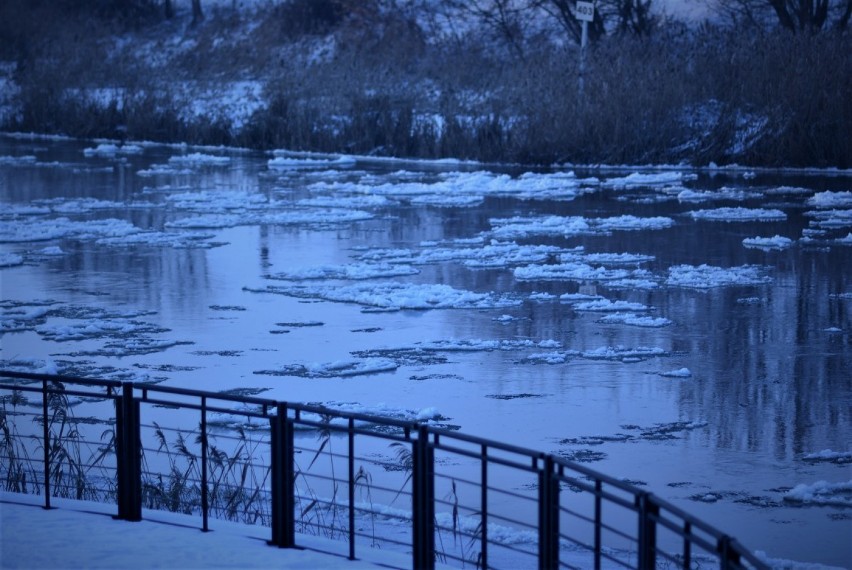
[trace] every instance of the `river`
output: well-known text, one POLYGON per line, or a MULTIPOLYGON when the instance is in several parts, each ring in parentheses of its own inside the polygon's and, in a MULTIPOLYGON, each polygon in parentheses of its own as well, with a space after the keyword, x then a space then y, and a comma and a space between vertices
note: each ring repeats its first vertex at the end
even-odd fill
POLYGON ((533 168, 453 162, 413 162, 140 144, 117 147, 85 141, 5 136, 0 138, 1 368, 49 371, 211 390, 252 389, 265 397, 425 419, 472 434, 560 454, 643 486, 773 558, 852 567, 852 172, 823 171, 533 168))

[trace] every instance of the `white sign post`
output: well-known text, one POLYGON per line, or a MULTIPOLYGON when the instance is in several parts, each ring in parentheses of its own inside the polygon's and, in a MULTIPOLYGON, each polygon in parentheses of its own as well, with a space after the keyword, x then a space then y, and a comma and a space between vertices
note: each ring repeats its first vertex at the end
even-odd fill
POLYGON ((581 50, 581 54, 579 74, 579 93, 582 97, 584 86, 584 80, 585 56, 586 47, 588 40, 588 23, 594 21, 595 9, 595 3, 586 1, 577 1, 575 7, 575 17, 582 22, 581 50))

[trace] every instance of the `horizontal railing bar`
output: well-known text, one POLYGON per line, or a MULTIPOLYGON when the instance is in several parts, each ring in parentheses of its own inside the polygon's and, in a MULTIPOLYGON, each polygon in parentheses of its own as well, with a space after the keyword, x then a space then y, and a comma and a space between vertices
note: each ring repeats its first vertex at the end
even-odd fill
POLYGON ((523 500, 534 503, 536 503, 539 501, 534 497, 529 496, 521 494, 516 492, 497 488, 489 485, 487 488, 488 491, 506 496, 523 500))
MULTIPOLYGON (((502 458, 498 456, 488 455, 489 464, 490 463, 506 466, 533 473, 540 472, 540 469, 533 468, 531 464, 525 464, 502 458)), ((458 455, 475 459, 481 458, 481 453, 452 446, 442 443, 439 449, 441 451, 454 453, 458 455)), ((535 456, 530 458, 537 459, 535 456)))
POLYGON ((45 380, 66 383, 75 383, 85 385, 100 386, 118 388, 123 384, 119 381, 103 380, 99 380, 76 377, 37 373, 21 372, 6 370, 0 370, 0 377, 6 377, 39 381, 45 380))
POLYGON ((378 536, 374 537, 372 535, 357 531, 354 531, 355 536, 374 540, 377 542, 384 542, 400 546, 410 547, 412 543, 408 543, 395 540, 389 538, 379 537, 378 536))

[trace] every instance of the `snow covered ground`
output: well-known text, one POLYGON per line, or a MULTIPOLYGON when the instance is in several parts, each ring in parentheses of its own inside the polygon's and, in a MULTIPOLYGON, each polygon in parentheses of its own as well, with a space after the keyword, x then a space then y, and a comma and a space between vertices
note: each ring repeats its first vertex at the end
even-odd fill
POLYGON ((207 568, 270 568, 315 570, 332 569, 409 568, 410 559, 402 554, 366 549, 363 555, 366 559, 348 560, 347 543, 298 534, 299 549, 282 549, 268 545, 270 528, 217 521, 212 521, 210 533, 201 532, 197 517, 154 511, 143 511, 143 521, 131 522, 114 520, 115 506, 83 501, 52 499, 51 510, 43 510, 41 496, 0 493, 0 567, 10 569, 68 570, 86 568, 129 569, 170 568, 176 569, 207 568))

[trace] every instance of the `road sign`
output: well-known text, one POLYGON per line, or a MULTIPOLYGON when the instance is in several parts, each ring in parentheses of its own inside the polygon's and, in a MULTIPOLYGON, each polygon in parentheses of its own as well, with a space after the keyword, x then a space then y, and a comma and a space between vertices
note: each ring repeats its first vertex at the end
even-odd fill
POLYGON ((594 14, 595 10, 594 3, 590 2, 578 1, 575 8, 575 16, 578 20, 586 22, 590 22, 594 20, 594 14))

